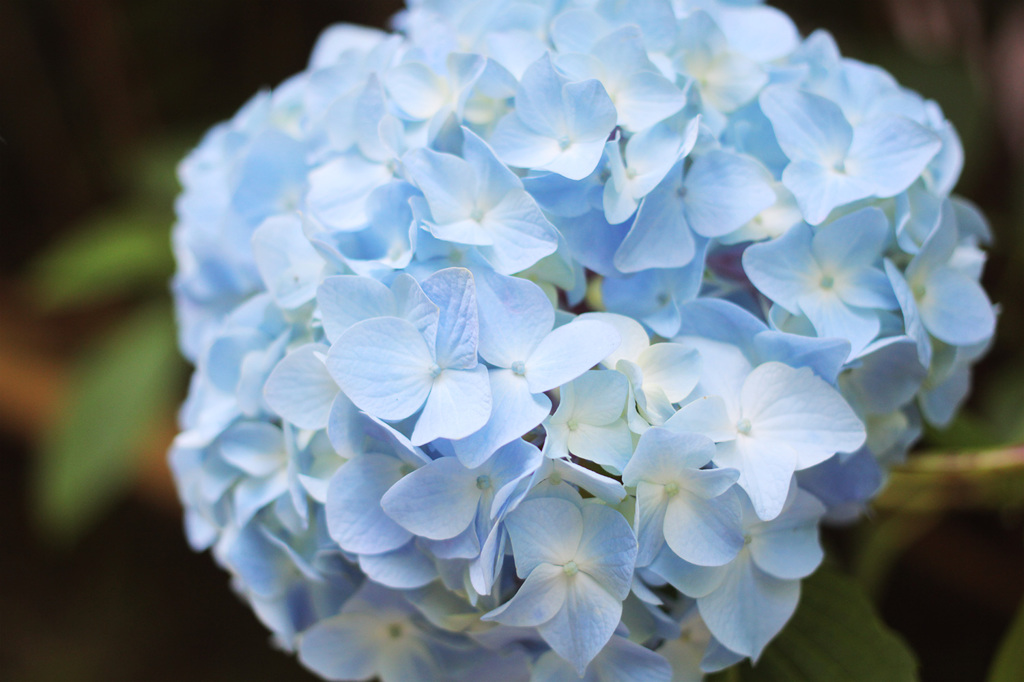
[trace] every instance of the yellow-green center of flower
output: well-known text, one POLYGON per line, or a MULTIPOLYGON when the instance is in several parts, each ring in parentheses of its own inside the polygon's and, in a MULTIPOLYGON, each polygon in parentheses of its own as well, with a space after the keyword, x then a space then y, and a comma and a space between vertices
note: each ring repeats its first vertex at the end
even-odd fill
POLYGON ((671 497, 679 493, 679 485, 675 482, 671 482, 665 485, 664 489, 667 496, 671 497))
POLYGON ((578 567, 575 561, 570 560, 570 561, 563 565, 564 573, 568 576, 572 576, 578 573, 578 567))
POLYGON ((743 418, 736 424, 737 431, 741 434, 745 435, 749 435, 752 429, 752 425, 749 419, 743 418))
POLYGON ((477 477, 476 482, 476 487, 480 490, 485 490, 491 487, 491 481, 487 475, 482 475, 477 477))

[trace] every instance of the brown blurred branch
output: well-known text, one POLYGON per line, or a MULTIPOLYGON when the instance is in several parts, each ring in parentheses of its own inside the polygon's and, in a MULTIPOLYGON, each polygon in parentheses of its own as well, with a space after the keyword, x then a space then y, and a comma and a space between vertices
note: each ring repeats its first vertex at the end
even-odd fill
POLYGON ((879 510, 898 512, 923 512, 962 509, 985 509, 1024 505, 1024 444, 1010 447, 957 453, 922 454, 910 457, 906 464, 892 470, 888 484, 872 505, 879 510))

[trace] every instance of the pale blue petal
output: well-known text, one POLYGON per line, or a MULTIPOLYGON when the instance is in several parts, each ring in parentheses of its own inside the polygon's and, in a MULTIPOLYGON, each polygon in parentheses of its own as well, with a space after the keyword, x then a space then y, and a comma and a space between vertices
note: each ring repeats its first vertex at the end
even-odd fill
POLYGON ((377 631, 380 626, 378 619, 369 614, 342 614, 330 619, 322 620, 301 635, 298 645, 298 656, 302 664, 327 679, 338 680, 367 680, 377 674, 377 659, 380 653, 377 631))
POLYGON ((742 557, 730 565, 723 583, 714 592, 698 599, 698 606, 701 616, 716 639, 730 649, 756 660, 769 641, 779 632, 795 611, 800 595, 800 582, 793 580, 781 580, 766 574, 756 567, 749 557, 742 557))
POLYGON ((380 503, 386 514, 415 535, 436 540, 450 539, 463 532, 472 522, 476 515, 482 492, 477 486, 477 475, 465 467, 455 458, 443 457, 414 471, 395 483, 381 499, 380 503))
POLYGON ((492 148, 482 139, 468 128, 462 126, 463 139, 462 152, 463 156, 475 172, 477 192, 475 199, 478 206, 489 209, 495 206, 510 192, 523 190, 523 182, 497 158, 492 148))
POLYGON ((536 446, 521 439, 516 439, 499 449, 483 470, 489 471, 488 475, 495 489, 495 493, 490 510, 484 509, 485 514, 489 511, 490 518, 495 519, 501 518, 515 508, 528 491, 528 486, 524 485, 526 477, 533 475, 546 462, 541 452, 536 446))
POLYGON ((872 414, 888 414, 910 402, 920 389, 927 375, 927 369, 920 363, 915 342, 907 336, 901 336, 882 340, 871 348, 869 352, 859 358, 859 366, 852 369, 841 381, 843 392, 860 409, 872 414))
POLYGON ((705 396, 685 405, 663 424, 665 429, 681 434, 689 432, 700 434, 709 439, 716 442, 730 441, 736 438, 736 425, 730 417, 725 401, 720 396, 705 396))
POLYGON ((685 478, 680 479, 681 485, 686 487, 688 491, 703 499, 713 499, 727 493, 738 480, 739 472, 733 469, 723 468, 715 468, 713 469, 697 469, 687 471, 685 478))
POLYGON ((403 112, 413 119, 424 120, 429 118, 445 104, 449 86, 442 77, 436 74, 426 65, 420 62, 410 61, 391 68, 384 73, 384 84, 393 100, 403 112))
POLYGON ((335 343, 348 328, 361 321, 377 317, 391 316, 396 314, 395 297, 386 286, 372 278, 348 275, 327 277, 317 290, 316 298, 322 314, 322 322, 326 336, 331 343, 335 343))
POLYGON ((665 543, 664 530, 664 521, 669 499, 662 485, 642 480, 636 483, 629 483, 636 486, 636 521, 638 549, 636 561, 636 566, 647 566, 655 559, 665 543))
POLYGON ((650 268, 671 268, 684 266, 691 262, 696 252, 696 244, 678 193, 682 189, 681 170, 674 169, 642 202, 632 226, 614 255, 614 266, 625 273, 644 271, 650 268))
POLYGON ((511 166, 522 168, 544 168, 562 152, 557 139, 537 132, 523 122, 518 111, 509 114, 500 120, 490 140, 491 145, 500 159, 511 166))
POLYGON ((763 438, 785 443, 798 453, 797 468, 802 469, 820 462, 837 452, 853 452, 863 445, 865 437, 864 426, 839 393, 807 368, 795 369, 777 362, 768 362, 754 369, 744 384, 742 392, 743 416, 751 421, 750 440, 763 438))
POLYGON ((686 96, 677 86, 660 74, 652 71, 639 71, 634 73, 616 93, 615 103, 620 124, 632 131, 641 131, 648 128, 679 111, 686 103, 686 96))
POLYGON ((369 219, 367 200, 374 190, 385 185, 393 179, 393 175, 386 165, 366 160, 360 153, 349 153, 312 170, 309 175, 310 189, 305 200, 311 212, 328 226, 341 230, 361 229, 369 219))
POLYGON ((937 338, 952 345, 967 346, 983 342, 993 336, 995 325, 995 316, 991 305, 982 287, 978 283, 951 267, 940 267, 930 273, 924 284, 924 294, 918 297, 917 304, 921 320, 927 330, 937 338))
MULTIPOLYGON (((849 355, 850 345, 848 341, 841 339, 820 339, 815 337, 770 330, 755 334, 753 346, 755 356, 759 362, 778 361, 795 368, 808 367, 828 382, 834 384, 849 355)), ((809 324, 808 333, 812 333, 809 324)))
POLYGON ((538 165, 538 169, 553 171, 573 180, 581 180, 591 174, 597 167, 602 160, 607 135, 611 133, 614 123, 608 129, 604 138, 598 138, 587 141, 570 141, 565 148, 558 147, 560 151, 553 159, 542 165, 538 165))
POLYGON ((550 621, 564 606, 568 590, 568 578, 561 566, 553 566, 549 564, 540 564, 531 572, 514 596, 504 604, 482 616, 482 620, 493 620, 506 625, 524 627, 536 626, 550 621))
POLYGON ((612 636, 621 618, 622 608, 621 600, 608 593, 599 583, 581 571, 568 581, 566 598, 563 608, 549 621, 539 626, 538 631, 552 649, 575 667, 577 674, 581 676, 589 663, 601 650, 612 636))
POLYGON ((626 376, 616 371, 604 370, 587 371, 565 388, 567 393, 570 389, 573 394, 572 415, 580 421, 593 425, 606 425, 620 419, 624 410, 629 387, 626 376))
POLYGON ((367 418, 348 398, 344 393, 339 392, 332 404, 328 417, 327 434, 330 442, 335 451, 343 458, 349 459, 361 452, 365 440, 364 425, 367 418))
MULTIPOLYGON (((570 137, 574 143, 600 143, 601 153, 606 141, 616 124, 617 116, 615 106, 601 83, 596 78, 576 83, 567 83, 563 88, 566 105, 566 120, 570 137)), ((562 173, 573 179, 581 179, 589 174, 597 164, 600 157, 600 151, 591 167, 577 177, 562 173)))
POLYGON ((554 226, 545 218, 534 199, 523 190, 517 189, 510 192, 484 216, 482 226, 489 236, 489 245, 480 247, 480 252, 497 271, 503 274, 512 274, 526 269, 557 250, 558 234, 554 226))
POLYGON ((632 434, 625 420, 621 419, 610 424, 600 425, 580 423, 576 429, 569 432, 567 443, 568 451, 578 457, 598 464, 612 471, 619 471, 628 463, 633 443, 632 434))
POLYGON ((616 510, 601 504, 592 503, 582 506, 583 531, 575 559, 580 571, 592 577, 608 592, 620 600, 624 600, 629 593, 637 551, 637 541, 632 529, 624 517, 616 510))
POLYGON ((794 487, 795 495, 781 515, 772 521, 754 526, 750 531, 751 539, 749 550, 754 563, 765 572, 777 578, 790 580, 807 577, 819 566, 824 556, 818 537, 818 525, 826 510, 823 504, 812 495, 794 487))
MULTIPOLYGON (((583 682, 669 682, 672 678, 672 666, 660 655, 645 647, 618 636, 613 636, 602 650, 594 659, 582 678, 583 682)), ((542 656, 532 668, 531 682, 563 682, 579 676, 571 663, 563 659, 554 652, 548 652, 542 656)))
POLYGON ((821 273, 820 268, 812 253, 813 232, 806 224, 798 224, 776 240, 751 245, 745 250, 742 257, 743 269, 755 287, 773 301, 794 314, 800 313, 798 301, 801 296, 819 287, 821 273))
POLYGON ((725 578, 728 572, 726 567, 712 567, 698 566, 685 561, 677 557, 666 544, 655 560, 650 566, 650 570, 668 582, 686 596, 697 598, 706 596, 718 588, 725 578))
POLYGON ((628 222, 618 225, 609 225, 602 210, 595 210, 579 217, 563 218, 558 221, 558 228, 569 245, 573 258, 582 266, 606 277, 619 274, 613 261, 616 252, 631 227, 628 222))
POLYGON ((899 116, 887 116, 863 123, 855 129, 846 164, 847 171, 874 185, 874 195, 881 197, 891 197, 904 191, 918 178, 929 162, 940 150, 942 143, 938 135, 919 124, 899 116))
POLYGON ((811 322, 819 336, 847 339, 851 347, 850 351, 851 357, 856 357, 877 337, 882 325, 877 312, 873 310, 853 307, 846 304, 835 290, 819 290, 802 295, 798 301, 800 309, 811 322))
POLYGON ((764 89, 759 98, 761 109, 771 122, 780 147, 792 161, 806 160, 821 165, 830 165, 845 158, 853 140, 854 132, 837 104, 821 96, 783 86, 774 86, 764 89))
POLYGON ((415 589, 426 585, 437 579, 438 572, 431 558, 412 540, 392 551, 376 554, 360 554, 358 558, 360 568, 370 580, 392 588, 402 590, 415 589))
POLYGON ((252 255, 265 285, 277 304, 286 309, 295 309, 314 299, 324 263, 303 232, 301 218, 291 215, 268 217, 252 235, 252 255))
POLYGON ((527 360, 525 376, 532 392, 540 393, 567 383, 598 363, 617 348, 620 342, 619 336, 613 327, 595 320, 577 320, 554 330, 541 341, 527 360))
POLYGON ((422 291, 439 307, 440 315, 437 328, 435 357, 442 368, 471 369, 477 365, 477 348, 479 325, 474 281, 471 272, 464 268, 448 268, 439 271, 421 282, 422 291))
POLYGON ((884 263, 885 271, 891 283, 902 313, 906 334, 916 342, 920 363, 927 368, 931 365, 932 353, 931 342, 923 324, 914 295, 902 273, 890 260, 886 259, 884 263))
POLYGON ((308 344, 291 352, 277 364, 269 376, 264 388, 264 397, 268 406, 289 422, 303 429, 321 429, 326 427, 333 402, 339 391, 338 385, 331 377, 324 362, 329 348, 322 344, 308 344))
POLYGON ((362 554, 378 554, 397 549, 410 540, 412 534, 386 515, 380 505, 380 499, 392 485, 402 477, 402 460, 386 455, 367 454, 358 456, 342 465, 329 484, 326 508, 327 527, 330 535, 344 551, 362 554))
POLYGON ((742 350, 748 347, 752 338, 759 333, 768 329, 764 322, 734 303, 720 299, 702 298, 687 303, 681 307, 682 321, 678 334, 679 337, 701 337, 730 344, 742 350))
POLYGON ((391 291, 394 296, 396 315, 412 323, 422 334, 428 345, 432 345, 436 342, 440 313, 439 307, 429 299, 415 279, 406 273, 400 273, 391 284, 391 291))
POLYGON ((481 364, 470 370, 444 370, 433 380, 426 403, 410 438, 413 444, 422 445, 438 438, 459 439, 470 435, 485 425, 490 417, 492 404, 487 369, 481 364))
POLYGON ((552 63, 550 53, 547 53, 530 65, 523 74, 516 94, 515 111, 528 126, 540 134, 555 138, 566 133, 568 126, 563 99, 566 80, 557 73, 552 63))
POLYGON ((655 387, 663 391, 669 402, 676 403, 688 396, 699 381, 701 360, 698 351, 674 343, 656 343, 641 353, 638 363, 643 372, 643 386, 648 387, 655 387))
POLYGON ((626 492, 622 485, 616 480, 592 471, 572 462, 558 459, 550 461, 553 469, 563 480, 573 484, 611 505, 617 504, 625 498, 626 492))
POLYGON ((739 436, 736 440, 718 445, 715 460, 717 465, 738 470, 741 475, 737 482, 749 496, 757 515, 765 520, 777 517, 784 506, 797 463, 797 452, 785 442, 739 436))
POLYGON ((650 337, 641 324, 632 318, 620 314, 601 312, 588 312, 577 317, 580 321, 593 320, 603 322, 614 327, 619 334, 621 339, 619 347, 602 361, 602 365, 610 369, 616 368, 619 360, 623 359, 634 362, 650 347, 650 337))
POLYGON ((817 225, 824 221, 836 207, 871 196, 873 192, 873 186, 860 179, 812 161, 801 160, 792 163, 785 168, 782 177, 783 185, 792 192, 806 221, 812 225, 817 225))
POLYGON ((669 430, 667 424, 665 428, 651 428, 642 435, 630 462, 623 472, 623 482, 627 485, 637 485, 641 480, 665 485, 674 482, 679 482, 684 471, 688 469, 697 469, 708 464, 715 455, 715 448, 710 439, 696 433, 680 433, 669 430))
POLYGON ((266 478, 246 478, 240 481, 234 489, 235 522, 241 525, 246 524, 261 509, 288 492, 288 480, 286 470, 281 470, 274 475, 266 478))
POLYGON ((698 158, 687 173, 685 181, 686 192, 683 198, 690 225, 695 232, 706 237, 719 237, 731 232, 748 222, 762 211, 775 203, 775 193, 767 179, 765 169, 751 158, 718 150, 714 150, 698 158))
POLYGON ((415 413, 427 398, 434 380, 432 369, 435 365, 434 357, 419 331, 409 321, 386 317, 366 320, 351 327, 331 348, 327 357, 327 367, 346 395, 361 409, 383 419, 402 419, 415 413))
POLYGON ((467 467, 478 467, 498 448, 522 436, 541 423, 550 412, 551 400, 542 394, 536 395, 531 392, 524 378, 506 369, 491 369, 489 373, 492 407, 490 417, 486 425, 470 436, 453 442, 456 454, 467 467))
POLYGON ((664 521, 664 533, 667 544, 677 556, 693 564, 704 566, 721 566, 732 560, 745 545, 741 525, 741 507, 735 495, 726 494, 709 500, 683 491, 669 498, 664 521))
MULTIPOLYGON (((423 192, 429 206, 433 223, 439 228, 468 219, 476 207, 478 193, 477 174, 474 169, 467 161, 449 154, 438 153, 428 149, 415 149, 404 156, 403 161, 409 180, 423 192)), ((437 234, 441 239, 450 239, 444 234, 437 234)))
POLYGON ((574 559, 583 536, 583 516, 576 504, 562 499, 546 497, 526 500, 511 514, 506 518, 505 523, 513 546, 517 574, 524 579, 540 564, 545 563, 561 566, 574 559), (551 519, 559 519, 557 524, 551 523, 551 519))
POLYGON ((482 273, 477 289, 480 313, 479 351, 482 358, 495 366, 509 368, 517 361, 525 361, 554 326, 554 310, 547 296, 541 288, 532 282, 523 278, 502 276, 494 273, 482 273))
POLYGON ((259 477, 267 476, 282 467, 286 461, 284 436, 280 428, 271 424, 260 422, 244 422, 235 424, 222 435, 218 442, 220 454, 226 462, 246 473, 250 476, 259 477))
POLYGON ((819 264, 824 268, 838 272, 858 270, 874 266, 879 263, 890 236, 889 222, 885 214, 877 207, 870 207, 842 217, 816 231, 811 244, 812 253, 819 264))

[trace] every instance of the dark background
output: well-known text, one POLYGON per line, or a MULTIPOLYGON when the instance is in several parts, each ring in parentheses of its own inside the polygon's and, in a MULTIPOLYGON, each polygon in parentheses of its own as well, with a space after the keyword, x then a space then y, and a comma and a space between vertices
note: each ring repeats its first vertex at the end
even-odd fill
MULTIPOLYGON (((382 26, 400 3, 332 0, 0 0, 0 464, 0 680, 245 680, 306 679, 296 662, 269 647, 267 632, 228 588, 228 580, 208 556, 187 549, 163 456, 171 429, 163 429, 139 455, 146 461, 129 493, 74 540, 57 541, 38 523, 31 482, 39 448, 59 413, 75 357, 141 300, 166 295, 162 285, 94 305, 58 310, 40 304, 37 261, 112 207, 139 202, 138 169, 151 169, 160 182, 171 183, 172 164, 210 125, 233 114, 253 93, 303 68, 320 29, 338 20, 382 26)), ((949 433, 929 436, 932 448, 970 445, 979 438, 995 442, 1024 423, 1022 296, 1024 265, 1024 3, 992 0, 864 0, 839 3, 792 0, 775 4, 794 16, 804 34, 820 26, 833 31, 845 55, 886 66, 904 84, 938 101, 961 132, 968 160, 958 191, 982 206, 997 235, 984 285, 1002 309, 997 341, 977 373, 976 390, 964 421, 949 433)), ((874 583, 882 616, 917 650, 926 682, 982 680, 1024 588, 1022 511, 968 503, 963 509, 898 523, 892 570, 876 569, 874 583)), ((882 511, 860 527, 828 536, 838 555, 857 570, 863 538, 893 516, 882 511)), ((169 201, 157 201, 152 212, 168 217, 153 229, 168 232, 172 220, 169 201)), ((183 393, 184 380, 166 388, 178 400, 183 393)))

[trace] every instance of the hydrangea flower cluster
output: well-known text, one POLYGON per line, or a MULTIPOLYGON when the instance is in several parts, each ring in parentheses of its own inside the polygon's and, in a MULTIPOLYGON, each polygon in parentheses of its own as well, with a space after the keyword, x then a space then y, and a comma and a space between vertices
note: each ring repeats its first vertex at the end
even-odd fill
POLYGON ((842 57, 827 32, 801 38, 786 14, 755 2, 732 0, 412 0, 390 32, 335 25, 319 39, 307 70, 251 100, 233 119, 214 128, 181 165, 174 285, 183 351, 197 366, 171 455, 193 548, 210 549, 281 646, 329 680, 689 680, 760 654, 798 606, 800 584, 822 561, 819 524, 855 518, 928 422, 946 424, 968 391, 970 368, 994 333, 995 311, 979 284, 989 230, 972 204, 949 196, 963 163, 960 142, 936 104, 902 88, 882 69, 842 57))

